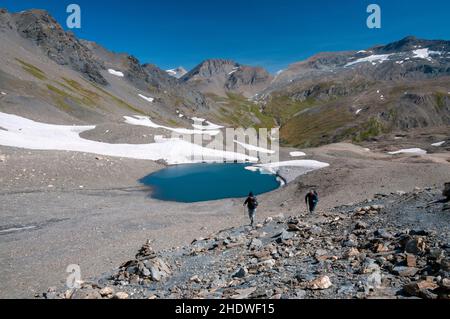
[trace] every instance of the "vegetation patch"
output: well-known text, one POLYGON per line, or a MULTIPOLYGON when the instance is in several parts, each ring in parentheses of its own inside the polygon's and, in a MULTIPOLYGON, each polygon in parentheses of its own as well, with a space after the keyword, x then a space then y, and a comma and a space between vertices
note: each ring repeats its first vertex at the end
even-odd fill
POLYGON ((445 94, 441 92, 436 92, 434 95, 436 102, 437 107, 440 109, 444 109, 446 105, 446 94, 445 94))
POLYGON ((290 120, 294 116, 298 113, 309 108, 314 106, 316 103, 315 99, 309 98, 304 101, 295 101, 290 97, 286 95, 274 95, 266 106, 264 110, 266 114, 268 114, 275 118, 278 123, 283 124, 290 120))
POLYGON ((100 91, 112 99, 117 105, 121 107, 129 110, 135 113, 141 114, 142 115, 146 115, 145 112, 144 112, 137 108, 133 106, 119 98, 114 95, 103 89, 99 86, 95 84, 92 83, 93 86, 100 91))
POLYGON ((275 124, 273 117, 261 111, 258 105, 250 101, 242 95, 228 93, 226 98, 214 95, 208 95, 217 103, 223 105, 219 110, 220 114, 220 120, 235 127, 246 127, 244 128, 252 127, 256 129, 261 128, 273 128, 275 124))
POLYGON ((317 112, 305 113, 294 117, 281 127, 280 134, 280 142, 284 145, 298 147, 316 147, 328 143, 337 142, 338 130, 352 121, 352 116, 350 113, 334 107, 329 107, 317 112))
POLYGON ((386 131, 385 127, 381 121, 379 119, 375 118, 371 118, 365 123, 364 123, 360 130, 354 138, 353 140, 356 142, 359 142, 368 140, 374 137, 376 137, 380 135, 386 131))
POLYGON ((15 58, 21 65, 23 69, 23 70, 40 80, 46 80, 47 78, 45 74, 42 70, 37 67, 22 60, 18 58, 15 58))

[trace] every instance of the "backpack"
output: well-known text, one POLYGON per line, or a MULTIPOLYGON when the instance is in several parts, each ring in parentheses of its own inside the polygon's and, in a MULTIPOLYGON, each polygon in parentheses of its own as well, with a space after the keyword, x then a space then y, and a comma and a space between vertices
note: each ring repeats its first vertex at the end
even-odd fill
POLYGON ((259 205, 256 197, 252 197, 250 201, 250 206, 254 207, 252 208, 257 208, 258 206, 259 205))

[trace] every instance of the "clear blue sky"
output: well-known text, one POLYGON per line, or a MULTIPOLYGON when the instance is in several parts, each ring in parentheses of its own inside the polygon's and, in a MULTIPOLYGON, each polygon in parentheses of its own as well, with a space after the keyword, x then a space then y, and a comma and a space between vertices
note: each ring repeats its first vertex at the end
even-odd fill
POLYGON ((0 6, 14 12, 32 8, 46 9, 65 27, 67 4, 78 3, 82 10, 82 28, 74 31, 79 37, 95 41, 113 51, 133 54, 143 62, 154 63, 164 69, 172 68, 181 65, 189 69, 206 58, 229 58, 245 64, 264 66, 273 73, 289 64, 306 58, 319 52, 359 49, 394 41, 409 35, 432 39, 450 39, 450 1, 444 0, 280 0, 129 0, 0 0, 0 6), (367 14, 366 9, 369 3, 378 3, 382 9, 382 28, 378 30, 368 29, 366 25, 367 14))

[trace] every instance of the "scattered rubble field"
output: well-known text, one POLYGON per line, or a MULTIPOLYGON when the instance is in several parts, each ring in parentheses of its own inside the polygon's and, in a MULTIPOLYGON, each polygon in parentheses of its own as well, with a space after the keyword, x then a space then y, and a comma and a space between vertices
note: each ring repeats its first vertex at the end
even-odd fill
POLYGON ((450 299, 450 206, 438 189, 429 188, 408 193, 377 194, 375 198, 355 205, 337 207, 330 212, 286 217, 282 215, 270 217, 254 228, 246 226, 224 230, 204 238, 195 239, 189 246, 157 252, 152 249, 150 241, 141 248, 135 259, 125 262, 115 271, 89 282, 83 282, 80 289, 61 290, 53 287, 39 297, 76 299, 93 298, 139 299, 219 298, 234 299, 292 299, 409 298, 450 299))

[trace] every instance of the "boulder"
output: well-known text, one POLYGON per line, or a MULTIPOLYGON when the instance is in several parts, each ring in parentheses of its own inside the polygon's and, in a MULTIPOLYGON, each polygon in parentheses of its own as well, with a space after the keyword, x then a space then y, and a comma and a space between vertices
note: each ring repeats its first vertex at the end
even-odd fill
POLYGON ((428 281, 422 281, 415 283, 411 283, 404 286, 403 289, 406 293, 412 296, 413 296, 426 299, 436 299, 437 295, 431 292, 430 290, 434 290, 438 288, 440 286, 436 284, 436 283, 428 281))
POLYGON ((409 240, 406 244, 405 247, 405 252, 412 254, 417 255, 421 253, 425 252, 426 248, 426 244, 423 238, 421 237, 417 237, 419 238, 409 240))

